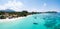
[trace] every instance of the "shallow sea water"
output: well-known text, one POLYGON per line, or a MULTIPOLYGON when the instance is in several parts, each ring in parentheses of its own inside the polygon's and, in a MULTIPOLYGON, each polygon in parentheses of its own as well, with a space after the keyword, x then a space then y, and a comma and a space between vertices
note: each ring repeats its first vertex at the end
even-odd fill
POLYGON ((12 22, 8 22, 2 23, 0 21, 0 29, 60 29, 60 13, 53 13, 55 14, 51 13, 45 13, 43 14, 35 14, 28 17, 24 18, 23 19, 12 22))

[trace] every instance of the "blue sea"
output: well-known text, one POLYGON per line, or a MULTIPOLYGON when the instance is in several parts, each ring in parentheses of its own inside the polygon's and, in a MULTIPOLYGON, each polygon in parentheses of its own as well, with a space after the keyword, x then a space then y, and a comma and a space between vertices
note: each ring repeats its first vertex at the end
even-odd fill
POLYGON ((41 14, 34 14, 25 18, 18 20, 14 22, 10 22, 6 23, 7 22, 4 23, 0 22, 0 29, 60 29, 60 13, 43 13, 41 14))

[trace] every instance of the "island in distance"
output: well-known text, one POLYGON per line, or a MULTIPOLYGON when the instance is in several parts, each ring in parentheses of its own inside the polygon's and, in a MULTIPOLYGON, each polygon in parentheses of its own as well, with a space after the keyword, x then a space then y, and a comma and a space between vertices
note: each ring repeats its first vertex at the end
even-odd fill
POLYGON ((42 12, 29 12, 25 10, 20 12, 17 12, 11 9, 7 9, 5 10, 0 10, 0 19, 4 19, 9 18, 9 19, 13 18, 22 17, 26 17, 28 15, 36 14, 47 13, 58 13, 56 11, 52 11, 42 12))

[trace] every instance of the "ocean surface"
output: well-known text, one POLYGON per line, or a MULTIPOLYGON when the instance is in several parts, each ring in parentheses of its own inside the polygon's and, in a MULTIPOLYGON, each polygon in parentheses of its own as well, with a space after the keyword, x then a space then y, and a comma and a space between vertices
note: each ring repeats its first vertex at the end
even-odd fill
POLYGON ((0 29, 60 29, 60 13, 44 13, 42 14, 35 14, 22 19, 16 21, 8 22, 4 22, 6 23, 2 22, 4 23, 0 22, 0 29))

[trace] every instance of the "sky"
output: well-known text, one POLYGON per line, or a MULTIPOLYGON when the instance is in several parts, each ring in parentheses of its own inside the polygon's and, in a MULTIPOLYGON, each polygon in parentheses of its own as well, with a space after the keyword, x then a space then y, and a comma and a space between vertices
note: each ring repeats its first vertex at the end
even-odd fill
POLYGON ((60 0, 0 0, 0 10, 11 9, 15 11, 21 11, 26 10, 30 12, 33 11, 39 12, 52 11, 56 11, 60 12, 60 0))

